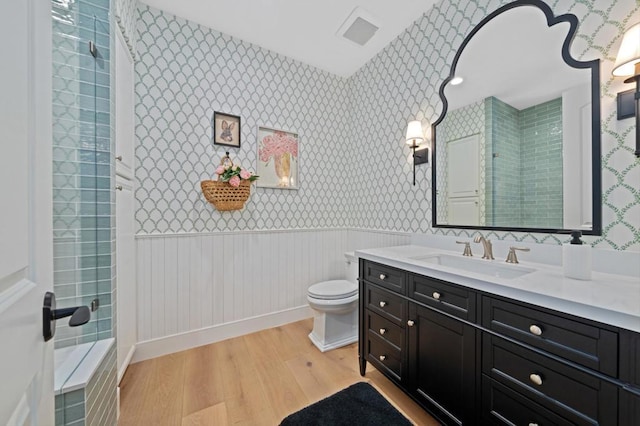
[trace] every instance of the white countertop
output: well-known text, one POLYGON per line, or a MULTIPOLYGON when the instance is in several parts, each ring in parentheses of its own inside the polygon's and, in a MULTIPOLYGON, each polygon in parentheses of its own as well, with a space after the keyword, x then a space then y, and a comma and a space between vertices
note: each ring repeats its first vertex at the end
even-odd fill
POLYGON ((535 271, 517 278, 507 279, 424 262, 413 258, 424 256, 440 254, 463 257, 459 252, 454 252, 423 246, 410 245, 360 250, 355 251, 356 256, 362 258, 415 273, 447 281, 474 289, 566 313, 633 331, 640 332, 640 278, 629 276, 593 272, 591 281, 583 281, 564 277, 562 268, 545 264, 521 261, 519 265, 510 265, 501 260, 484 260, 478 257, 466 258, 471 262, 495 262, 501 266, 518 268, 522 267, 535 269, 535 271))

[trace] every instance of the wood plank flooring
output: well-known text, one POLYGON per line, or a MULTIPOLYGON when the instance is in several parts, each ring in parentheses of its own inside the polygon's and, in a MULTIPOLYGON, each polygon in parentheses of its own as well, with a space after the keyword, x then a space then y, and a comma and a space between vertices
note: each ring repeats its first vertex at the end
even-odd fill
POLYGON ((121 383, 121 411, 119 425, 217 425, 277 425, 287 415, 328 396, 358 381, 368 381, 417 426, 439 425, 436 421, 369 364, 364 379, 358 373, 357 344, 322 353, 307 338, 313 324, 310 319, 134 364, 129 367, 121 383))

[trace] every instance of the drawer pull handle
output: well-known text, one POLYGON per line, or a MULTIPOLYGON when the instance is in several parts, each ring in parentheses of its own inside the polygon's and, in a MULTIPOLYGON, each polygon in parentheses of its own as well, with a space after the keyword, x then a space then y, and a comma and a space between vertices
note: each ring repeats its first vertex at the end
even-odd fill
POLYGON ((529 331, 533 334, 537 336, 541 336, 542 334, 542 328, 536 325, 532 325, 529 327, 529 331))
POLYGON ((384 355, 380 355, 379 357, 380 361, 384 361, 386 358, 386 356, 384 355))
POLYGON ((380 280, 385 280, 387 276, 384 274, 380 274, 379 276, 380 280))
POLYGON ((539 386, 543 384, 543 381, 541 376, 537 374, 534 373, 529 376, 531 382, 539 386))
POLYGON ((432 296, 435 300, 439 300, 441 296, 441 294, 437 292, 433 292, 432 296))
POLYGON ((383 335, 388 331, 384 328, 381 328, 379 331, 380 334, 383 335))
POLYGON ((529 423, 528 426, 539 426, 538 423, 529 423))
POLYGON ((387 302, 383 301, 380 301, 379 304, 380 307, 383 308, 387 305, 387 302))
POLYGON ((413 320, 408 320, 407 323, 408 326, 413 327, 415 323, 413 320))

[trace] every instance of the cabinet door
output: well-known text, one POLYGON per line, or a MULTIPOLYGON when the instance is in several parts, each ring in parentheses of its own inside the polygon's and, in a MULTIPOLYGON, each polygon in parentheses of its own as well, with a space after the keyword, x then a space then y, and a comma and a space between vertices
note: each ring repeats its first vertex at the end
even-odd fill
POLYGON ((132 182, 119 176, 116 179, 116 233, 116 253, 117 299, 117 348, 118 382, 121 379, 133 355, 137 338, 137 323, 136 310, 137 296, 135 258, 135 244, 134 235, 135 231, 134 214, 134 198, 132 182))
POLYGON ((134 62, 128 49, 127 45, 121 32, 116 30, 116 35, 115 52, 116 57, 115 88, 116 92, 115 101, 115 138, 116 174, 124 177, 128 179, 133 179, 134 175, 134 153, 135 115, 134 108, 135 104, 134 87, 134 62))
POLYGON ((442 413, 438 417, 446 423, 472 424, 475 420, 476 402, 476 330, 462 322, 418 305, 409 303, 409 320, 414 322, 409 327, 408 363, 410 381, 409 385, 418 399, 435 413, 442 413))
POLYGON ((620 390, 620 401, 619 405, 620 413, 620 425, 640 425, 640 389, 627 387, 620 390))

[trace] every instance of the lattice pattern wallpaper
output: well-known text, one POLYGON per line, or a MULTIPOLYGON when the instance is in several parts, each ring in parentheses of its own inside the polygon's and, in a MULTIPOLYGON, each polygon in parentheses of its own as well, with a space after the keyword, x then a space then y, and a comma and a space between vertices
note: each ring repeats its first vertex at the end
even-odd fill
MULTIPOLYGON (((352 125, 351 157, 357 157, 361 151, 367 155, 357 161, 358 169, 353 171, 352 205, 355 210, 350 225, 366 228, 471 236, 473 232, 458 230, 431 229, 430 166, 418 166, 418 185, 411 186, 411 164, 407 161, 409 151, 402 142, 407 121, 421 119, 425 128, 439 116, 442 106, 437 92, 443 79, 448 75, 455 52, 470 30, 488 14, 509 1, 481 0, 470 2, 452 2, 444 0, 439 3, 350 78, 354 121, 352 125)), ((583 60, 601 58, 603 195, 603 237, 586 239, 600 247, 624 250, 640 250, 640 161, 633 156, 633 120, 616 121, 615 93, 631 88, 611 75, 617 49, 625 28, 640 19, 640 4, 632 0, 557 0, 548 2, 556 15, 573 12, 581 23, 572 47, 572 55, 583 60)), ((490 232, 491 238, 557 243, 567 240, 565 236, 541 234, 521 234, 490 232)))
POLYGON ((346 192, 351 188, 346 177, 351 160, 345 157, 343 147, 348 144, 349 117, 347 80, 147 6, 141 6, 139 12, 136 72, 137 160, 136 176, 138 180, 136 217, 140 233, 198 232, 221 230, 345 227, 345 208, 350 204, 346 192), (205 201, 199 186, 200 181, 212 177, 225 148, 211 143, 211 121, 214 110, 241 116, 241 147, 228 149, 234 161, 255 171, 257 163, 257 135, 258 125, 299 133, 299 190, 252 188, 252 195, 242 211, 220 213, 205 201))
MULTIPOLYGON (((472 2, 442 1, 417 21, 347 81, 228 36, 144 6, 139 8, 137 75, 137 177, 139 181, 137 217, 140 233, 163 233, 223 230, 334 227, 343 226, 411 232, 472 235, 468 231, 431 229, 430 165, 417 166, 417 186, 411 186, 411 155, 403 140, 407 121, 421 119, 425 128, 439 116, 442 107, 437 91, 462 40, 478 22, 508 0, 479 0, 472 2), (260 124, 299 132, 301 139, 301 190, 297 191, 255 190, 246 208, 240 212, 220 214, 204 203, 196 184, 210 173, 224 149, 211 146, 209 120, 214 109, 242 116, 242 148, 231 152, 245 167, 256 167, 256 128, 260 124)), ((615 114, 615 93, 630 88, 611 76, 616 50, 625 28, 640 18, 640 5, 633 0, 557 0, 548 2, 556 14, 573 13, 580 19, 579 32, 572 46, 572 55, 583 60, 602 57, 603 237, 586 239, 605 249, 640 250, 640 163, 633 155, 633 120, 617 121, 615 114)), ((558 235, 491 232, 491 238, 559 243, 567 239, 558 235)))
POLYGON ((138 0, 112 0, 112 9, 114 12, 114 16, 119 28, 122 33, 133 58, 136 58, 136 37, 137 33, 136 28, 136 20, 138 16, 137 10, 138 0))

